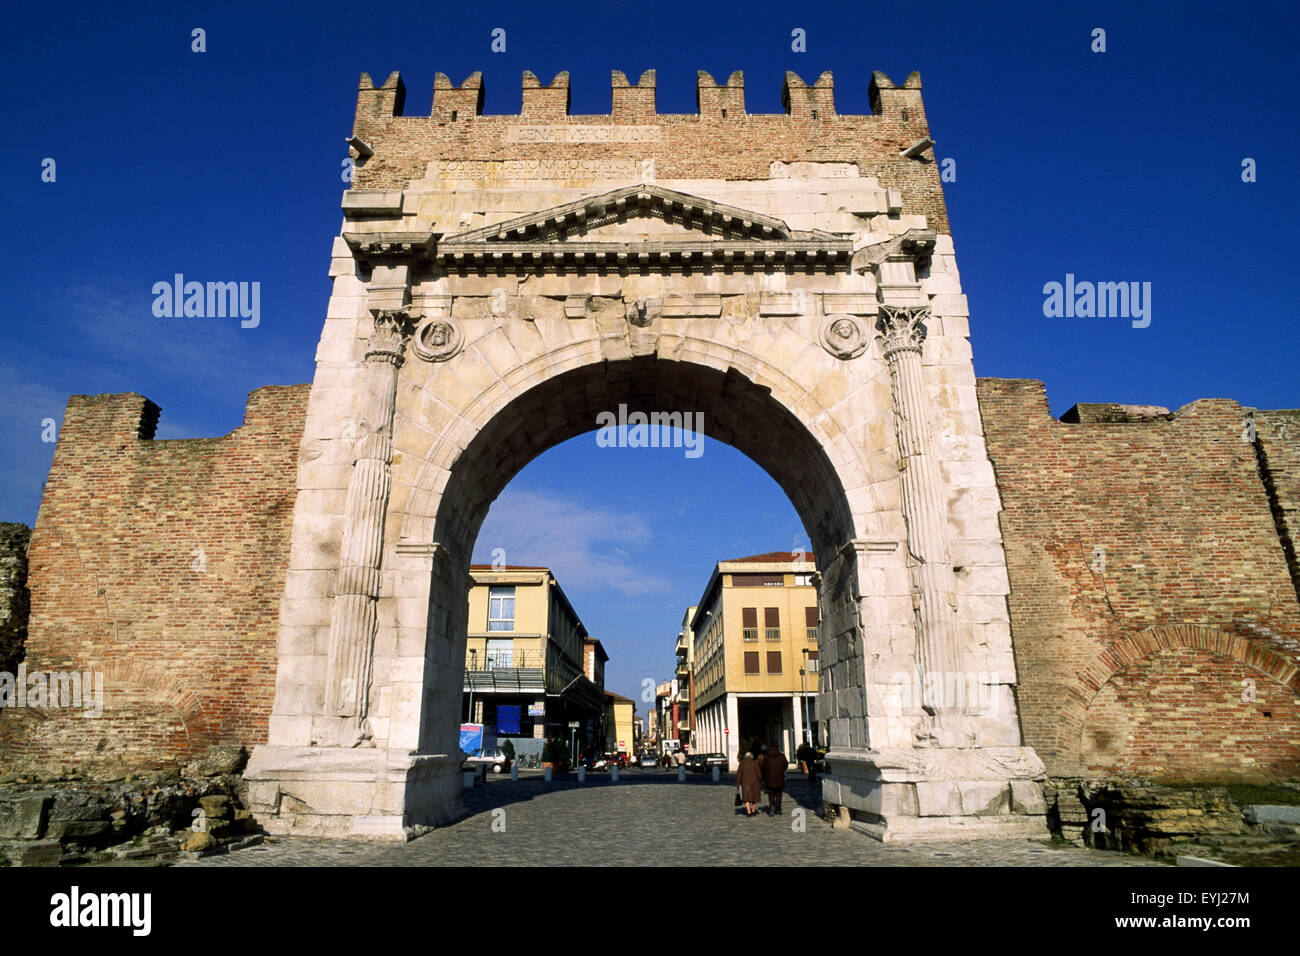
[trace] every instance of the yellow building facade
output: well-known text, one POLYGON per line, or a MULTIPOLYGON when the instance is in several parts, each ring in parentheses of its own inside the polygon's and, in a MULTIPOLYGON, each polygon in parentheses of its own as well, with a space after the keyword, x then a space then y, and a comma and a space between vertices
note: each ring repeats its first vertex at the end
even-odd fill
POLYGON ((814 563, 799 552, 777 552, 718 562, 689 624, 693 666, 693 751, 726 754, 733 771, 744 748, 775 743, 791 760, 801 741, 820 742, 815 706, 818 680, 818 604, 814 563))
MULTIPOLYGON (((599 658, 606 655, 592 639, 548 567, 473 565, 471 571, 462 720, 491 727, 499 738, 511 738, 518 752, 539 751, 545 738, 556 738, 581 748, 599 736, 604 708, 603 690, 588 676, 587 667, 594 644, 599 658)), ((604 662, 599 660, 601 678, 604 662)))
POLYGON ((605 722, 606 730, 605 753, 624 753, 630 758, 634 755, 637 738, 634 725, 635 702, 612 692, 605 692, 606 710, 605 722))

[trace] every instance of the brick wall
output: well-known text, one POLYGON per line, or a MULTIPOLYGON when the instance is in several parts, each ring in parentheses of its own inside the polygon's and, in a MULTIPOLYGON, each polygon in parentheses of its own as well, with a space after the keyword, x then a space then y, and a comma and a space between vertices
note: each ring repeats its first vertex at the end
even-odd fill
POLYGON ((26 654, 27 671, 90 671, 104 674, 105 714, 94 720, 57 708, 0 710, 0 766, 54 768, 70 764, 89 771, 173 763, 202 752, 213 743, 257 743, 265 740, 274 689, 276 634, 296 489, 297 463, 309 385, 263 387, 250 395, 244 425, 220 439, 153 441, 159 407, 138 394, 74 396, 69 401, 29 552, 32 608, 26 654))
POLYGON ((617 73, 613 77, 611 115, 568 115, 568 74, 561 74, 546 88, 525 73, 520 115, 481 115, 481 79, 476 73, 457 88, 441 73, 435 81, 432 116, 401 116, 406 90, 396 72, 378 89, 364 73, 359 88, 354 132, 375 154, 357 162, 352 188, 361 190, 400 189, 424 177, 427 161, 621 159, 654 160, 655 179, 768 180, 772 162, 857 163, 860 177, 877 177, 881 187, 900 189, 906 213, 926 216, 930 227, 946 234, 948 222, 937 165, 928 153, 924 159, 903 159, 899 153, 929 135, 918 74, 913 74, 900 87, 878 72, 865 92, 874 113, 847 116, 836 112, 832 76, 827 72, 811 85, 789 72, 782 92, 787 112, 780 114, 746 114, 743 79, 738 72, 722 85, 703 72, 697 81, 697 114, 656 114, 654 76, 650 70, 635 87, 617 73), (607 142, 548 142, 512 141, 521 128, 555 125, 617 127, 655 128, 655 141, 607 142))
POLYGON ((1011 585, 1009 604, 1019 677, 1018 699, 1025 736, 1055 775, 1114 770, 1191 777, 1299 775, 1300 755, 1294 743, 1300 645, 1300 611, 1270 483, 1279 486, 1284 501, 1295 501, 1297 436, 1277 428, 1295 413, 1256 412, 1281 471, 1262 473, 1256 446, 1242 439, 1245 411, 1232 400, 1198 400, 1175 413, 1110 405, 1079 405, 1057 422, 1050 415, 1042 382, 981 378, 977 394, 1004 509, 1001 518, 1011 585), (1254 675, 1258 699, 1244 701, 1242 679, 1254 675))

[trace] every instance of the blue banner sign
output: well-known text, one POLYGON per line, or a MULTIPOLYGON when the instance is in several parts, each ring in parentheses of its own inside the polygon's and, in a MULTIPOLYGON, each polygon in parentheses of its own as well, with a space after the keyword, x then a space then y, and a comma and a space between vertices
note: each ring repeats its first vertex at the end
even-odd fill
POLYGON ((461 724, 460 729, 459 746, 462 751, 469 754, 483 747, 483 724, 461 724))

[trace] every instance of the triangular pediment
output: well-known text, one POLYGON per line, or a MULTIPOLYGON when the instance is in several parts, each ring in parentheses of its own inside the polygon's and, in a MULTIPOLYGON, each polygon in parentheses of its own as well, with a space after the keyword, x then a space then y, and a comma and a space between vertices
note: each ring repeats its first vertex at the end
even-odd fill
POLYGON ((652 184, 640 183, 444 238, 443 244, 561 242, 577 240, 600 241, 606 237, 625 242, 622 237, 652 235, 658 238, 678 237, 687 240, 774 241, 787 240, 795 237, 787 225, 779 219, 652 184))
POLYGON ((344 233, 344 238, 361 261, 392 258, 431 262, 452 274, 509 274, 549 272, 693 272, 701 270, 848 272, 852 255, 851 238, 826 232, 792 230, 780 219, 651 184, 640 183, 450 236, 433 233, 344 233))

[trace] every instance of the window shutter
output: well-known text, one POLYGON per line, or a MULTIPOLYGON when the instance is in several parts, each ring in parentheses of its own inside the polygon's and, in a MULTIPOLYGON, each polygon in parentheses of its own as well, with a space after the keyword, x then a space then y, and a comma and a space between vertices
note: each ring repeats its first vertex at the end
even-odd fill
POLYGON ((742 609, 742 627, 747 628, 757 628, 757 608, 746 607, 742 609))
POLYGON ((805 607, 806 626, 810 628, 817 627, 819 622, 818 617, 818 608, 815 606, 805 607))
POLYGON ((759 674, 759 652, 745 652, 744 657, 745 674, 759 674))
POLYGON ((732 586, 739 587, 784 586, 784 575, 780 574, 750 573, 737 573, 732 575, 732 586))
POLYGON ((769 651, 767 654, 767 672, 770 674, 782 674, 782 654, 778 651, 769 651))
POLYGON ((765 612, 765 627, 776 628, 780 628, 779 612, 779 608, 772 607, 764 608, 765 612))

